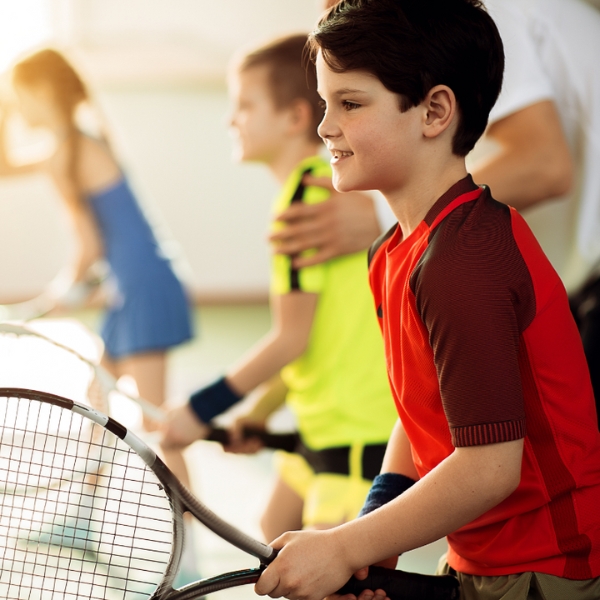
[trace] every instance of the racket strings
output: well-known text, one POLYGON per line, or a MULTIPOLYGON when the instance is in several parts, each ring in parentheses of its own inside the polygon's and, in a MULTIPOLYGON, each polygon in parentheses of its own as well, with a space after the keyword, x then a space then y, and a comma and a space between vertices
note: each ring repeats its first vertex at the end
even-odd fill
POLYGON ((0 597, 10 599, 104 599, 141 600, 150 596, 163 577, 170 558, 173 536, 173 518, 169 500, 154 474, 129 447, 107 430, 64 408, 27 399, 1 397, 0 402, 0 481, 6 482, 0 492, 0 597))

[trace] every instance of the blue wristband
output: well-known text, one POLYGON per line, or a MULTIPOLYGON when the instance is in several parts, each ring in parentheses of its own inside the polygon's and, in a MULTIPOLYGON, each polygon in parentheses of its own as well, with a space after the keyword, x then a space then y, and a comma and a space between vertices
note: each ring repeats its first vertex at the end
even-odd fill
POLYGON ((358 517, 365 515, 386 504, 402 494, 412 486, 416 482, 412 479, 403 475, 395 473, 384 473, 376 476, 368 493, 363 506, 358 517))
POLYGON ((213 383, 199 390, 192 395, 189 400, 191 407, 203 423, 208 423, 216 416, 224 412, 243 398, 232 390, 227 383, 224 376, 213 383))

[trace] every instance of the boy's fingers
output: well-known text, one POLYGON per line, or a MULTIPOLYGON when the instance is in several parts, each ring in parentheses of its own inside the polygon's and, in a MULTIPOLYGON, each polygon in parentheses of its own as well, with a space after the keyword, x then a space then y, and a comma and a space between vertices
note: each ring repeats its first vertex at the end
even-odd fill
POLYGON ((310 236, 298 237, 281 244, 277 244, 274 249, 274 254, 292 256, 292 263, 294 267, 299 268, 317 264, 334 257, 335 255, 331 247, 327 243, 319 244, 321 236, 310 236), (311 250, 309 255, 303 256, 302 251, 311 250))
MULTIPOLYGON (((333 594, 331 595, 326 597, 325 600, 357 600, 356 596, 352 594, 339 595, 337 594, 333 594)), ((368 598, 364 598, 361 600, 371 600, 368 598)))
POLYGON ((327 202, 321 202, 323 203, 314 204, 294 203, 279 214, 276 218, 277 221, 282 221, 290 224, 301 221, 309 221, 327 211, 327 202))
POLYGON ((229 444, 224 446, 224 450, 227 452, 237 454, 235 453, 244 454, 254 454, 263 448, 263 444, 256 438, 249 438, 249 439, 229 444))
POLYGON ((262 596, 268 595, 272 597, 279 597, 273 594, 274 592, 279 585, 279 579, 273 570, 268 567, 261 575, 259 579, 254 586, 254 590, 257 595, 262 596))
POLYGON ((171 449, 184 448, 193 442, 206 436, 207 430, 207 426, 201 422, 192 410, 186 405, 174 409, 168 414, 167 419, 161 426, 162 439, 161 446, 165 449, 171 449))
MULTIPOLYGON (((304 230, 299 225, 296 231, 288 233, 285 239, 273 240, 273 252, 277 254, 290 255, 298 255, 304 251, 317 249, 318 253, 330 246, 326 233, 319 229, 308 229, 304 230)), ((300 259, 300 256, 295 257, 300 259)))
POLYGON ((299 269, 323 263, 337 256, 332 248, 328 247, 323 247, 309 256, 297 256, 292 259, 292 265, 297 269, 299 269))
POLYGON ((361 569, 360 569, 354 573, 354 577, 358 580, 363 580, 367 578, 368 576, 369 571, 369 567, 365 567, 361 569))
POLYGON ((375 591, 375 596, 374 594, 373 600, 390 600, 385 591, 380 589, 379 589, 375 591))

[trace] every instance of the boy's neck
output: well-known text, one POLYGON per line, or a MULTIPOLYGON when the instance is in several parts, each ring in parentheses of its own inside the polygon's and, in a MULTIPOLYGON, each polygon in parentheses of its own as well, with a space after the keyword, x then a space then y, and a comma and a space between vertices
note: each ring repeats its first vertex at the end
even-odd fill
POLYGON ((468 175, 464 158, 460 157, 454 157, 445 164, 439 166, 438 170, 428 165, 420 176, 414 177, 401 189, 388 192, 381 189, 400 225, 405 240, 421 222, 438 199, 457 182, 468 175))
POLYGON ((269 169, 275 178, 280 184, 284 184, 287 180, 289 176, 302 160, 319 154, 322 149, 322 144, 305 138, 292 138, 284 147, 267 165, 269 169))

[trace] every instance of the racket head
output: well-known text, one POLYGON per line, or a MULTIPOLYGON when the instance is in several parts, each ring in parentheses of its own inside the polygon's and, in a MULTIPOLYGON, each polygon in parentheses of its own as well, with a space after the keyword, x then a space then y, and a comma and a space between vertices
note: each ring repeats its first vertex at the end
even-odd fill
POLYGON ((177 496, 170 495, 153 466, 162 464, 151 449, 115 421, 84 405, 50 394, 28 390, 3 388, 0 395, 0 519, 0 597, 10 599, 105 599, 142 600, 161 597, 172 590, 183 543, 183 507, 177 496))
MULTIPOLYGON (((24 372, 25 380, 30 381, 33 375, 30 368, 23 369, 22 365, 28 362, 22 353, 34 353, 38 356, 43 356, 48 365, 46 367, 53 375, 38 380, 38 388, 75 398, 81 397, 74 393, 63 377, 57 389, 47 387, 49 381, 55 384, 54 368, 49 364, 51 360, 61 361, 62 368, 84 368, 89 371, 90 378, 82 378, 87 384, 83 390, 84 394, 81 398, 85 403, 91 402, 94 407, 106 413, 110 412, 110 401, 113 397, 121 406, 121 400, 125 399, 140 409, 142 413, 160 423, 166 416, 163 410, 141 397, 132 395, 123 390, 114 376, 98 363, 102 352, 101 342, 81 324, 70 319, 41 320, 34 324, 28 324, 9 322, 0 322, 0 357, 9 357, 1 351, 11 355, 11 363, 15 365, 16 369, 24 372), (55 338, 58 330, 62 332, 69 331, 69 342, 61 341, 55 338), (12 343, 12 339, 21 341, 19 346, 12 343), (67 367, 67 358, 72 359, 67 367), (16 351, 21 351, 20 357, 16 351)), ((16 386, 12 383, 14 379, 9 377, 9 385, 4 380, 1 385, 15 387, 21 383, 17 378, 16 386)), ((136 416, 128 410, 129 421, 136 416)), ((120 420, 125 416, 121 413, 120 420)))

